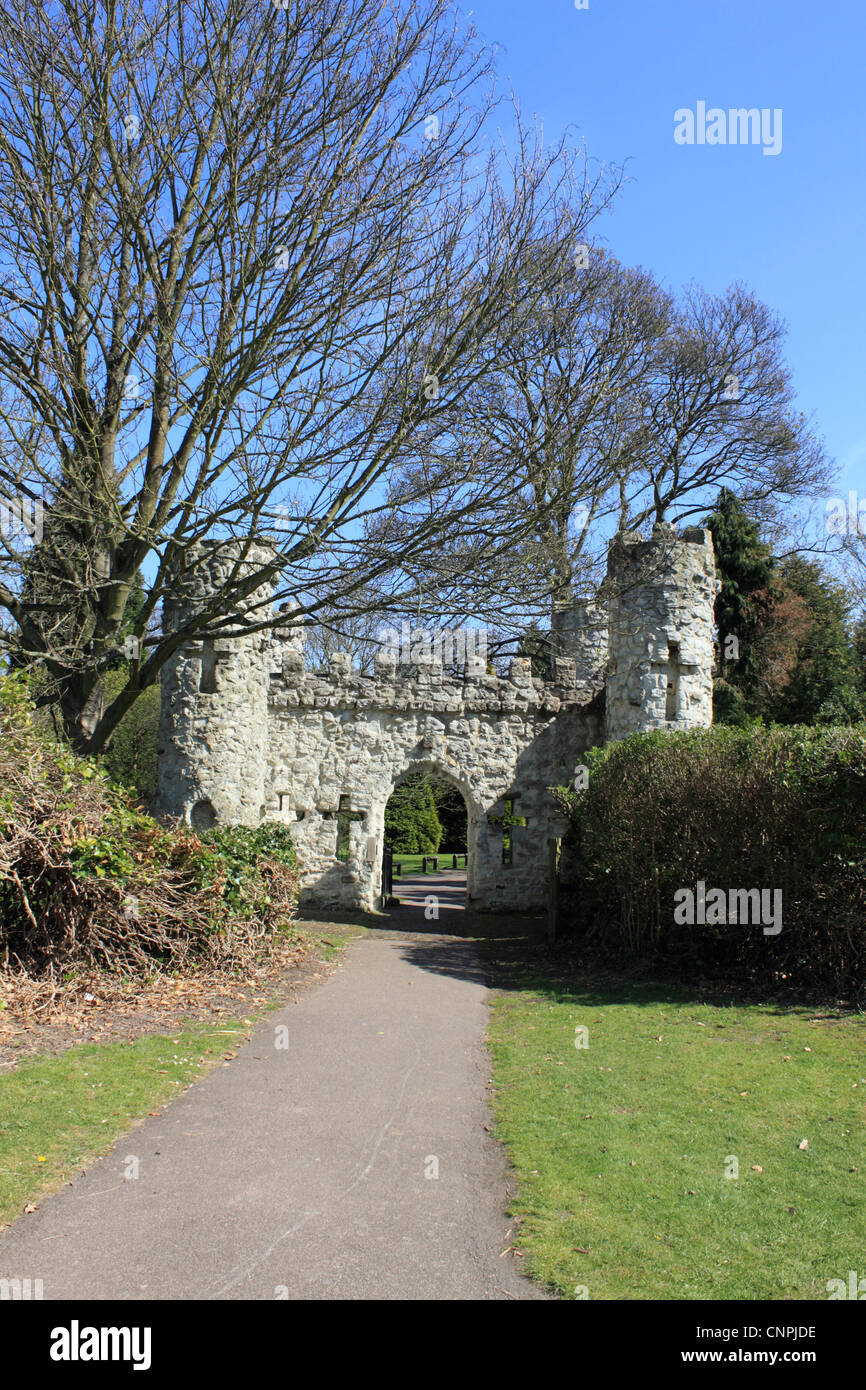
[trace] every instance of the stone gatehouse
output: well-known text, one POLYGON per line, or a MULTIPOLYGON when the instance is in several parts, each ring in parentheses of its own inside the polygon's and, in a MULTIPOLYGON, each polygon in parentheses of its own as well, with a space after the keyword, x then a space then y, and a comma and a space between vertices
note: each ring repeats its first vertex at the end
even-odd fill
MULTIPOLYGON (((300 628, 197 642, 181 648, 164 668, 159 763, 159 807, 195 825, 289 823, 302 865, 302 901, 309 905, 369 910, 380 901, 385 806, 395 787, 410 771, 430 768, 450 780, 464 796, 468 815, 468 904, 482 910, 543 911, 548 890, 550 845, 566 832, 548 788, 569 783, 588 748, 637 730, 707 726, 712 712, 713 606, 718 587, 710 532, 694 527, 680 533, 661 523, 648 541, 629 533, 617 537, 610 547, 607 578, 597 602, 579 601, 557 608, 552 625, 559 652, 549 682, 532 677, 529 660, 513 658, 507 676, 493 675, 482 657, 469 657, 459 677, 447 675, 432 657, 401 665, 392 649, 378 653, 373 675, 360 674, 345 654, 333 656, 326 674, 306 669, 300 628)), ((163 611, 166 627, 177 626, 234 564, 231 544, 213 543, 203 550, 193 574, 163 611)))

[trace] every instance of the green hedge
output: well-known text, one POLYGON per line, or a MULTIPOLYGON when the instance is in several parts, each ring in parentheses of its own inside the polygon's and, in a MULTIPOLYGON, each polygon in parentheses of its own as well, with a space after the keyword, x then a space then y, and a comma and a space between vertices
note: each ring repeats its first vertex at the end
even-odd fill
POLYGON ((835 728, 730 728, 637 735, 588 754, 589 780, 586 790, 557 789, 557 801, 572 817, 573 833, 565 859, 563 929, 596 941, 617 958, 665 954, 742 971, 765 987, 817 985, 845 993, 862 989, 866 980, 866 725, 835 728), (697 896, 699 882, 722 891, 755 889, 781 892, 781 931, 732 921, 691 925, 675 920, 687 888, 697 896))

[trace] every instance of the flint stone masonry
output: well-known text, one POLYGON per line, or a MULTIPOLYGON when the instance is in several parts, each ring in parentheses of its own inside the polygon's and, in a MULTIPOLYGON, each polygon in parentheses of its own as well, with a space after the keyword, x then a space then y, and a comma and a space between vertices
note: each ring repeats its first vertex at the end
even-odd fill
POLYGON ((609 620, 606 602, 601 594, 597 599, 580 598, 554 604, 551 626, 552 644, 555 652, 574 661, 578 679, 578 693, 588 701, 604 686, 608 657, 609 635, 609 620))
MULTIPOLYGON (((468 811, 468 904, 485 911, 542 911, 549 891, 549 845, 568 830, 548 789, 570 783, 587 750, 605 739, 604 689, 607 670, 607 737, 623 737, 634 729, 690 726, 711 721, 712 615, 717 584, 709 533, 686 532, 684 537, 657 527, 650 542, 626 535, 611 547, 610 577, 626 586, 621 592, 605 588, 610 614, 591 602, 553 619, 560 653, 548 683, 533 677, 529 660, 514 658, 505 677, 490 674, 482 657, 469 657, 462 676, 445 675, 435 660, 401 667, 393 650, 380 652, 372 676, 359 673, 345 653, 332 656, 327 674, 306 670, 300 628, 245 632, 267 611, 267 592, 254 593, 236 612, 235 635, 184 644, 164 667, 159 772, 159 807, 195 825, 288 823, 302 866, 302 902, 320 907, 371 910, 380 902, 385 807, 395 787, 409 772, 427 768, 447 778, 462 792, 468 811), (509 863, 503 853, 503 824, 509 801, 512 820, 509 863)), ((178 631, 191 614, 205 612, 210 592, 237 563, 236 542, 202 548, 194 574, 179 585, 163 616, 167 630, 178 631)), ((260 566, 269 553, 265 547, 252 549, 246 563, 260 566)))
MULTIPOLYGON (((265 807, 269 737, 268 716, 270 632, 262 630, 237 639, 215 637, 209 645, 201 639, 184 645, 163 670, 159 746, 159 801, 162 808, 202 828, 212 824, 258 824, 265 807), (211 663, 212 658, 213 692, 202 688, 211 663)), ((205 560, 176 579, 173 595, 163 603, 163 628, 166 633, 178 630, 191 613, 203 613, 214 589, 234 575, 238 562, 232 548, 205 547, 205 560)), ((259 591, 237 609, 238 626, 261 617, 259 591)), ((253 547, 246 558, 244 567, 254 574, 268 558, 264 547, 253 547)))
POLYGON ((569 700, 570 689, 534 682, 522 663, 513 663, 511 679, 503 680, 475 671, 462 680, 443 678, 441 671, 378 670, 373 678, 346 671, 324 678, 294 672, 291 685, 282 674, 271 681, 270 818, 288 821, 306 873, 305 898, 318 904, 370 908, 378 901, 385 806, 396 785, 409 770, 429 769, 447 777, 462 792, 468 811, 468 899, 488 909, 530 909, 538 905, 546 877, 546 840, 565 831, 547 788, 570 780, 575 758, 601 738, 600 717, 582 714, 569 700), (335 862, 336 819, 341 796, 348 796, 348 807, 365 812, 363 821, 350 824, 349 862, 335 862), (513 865, 502 865, 502 827, 487 819, 504 813, 506 796, 515 799, 514 814, 528 822, 513 829, 513 865), (365 850, 371 837, 379 848, 371 865, 365 850))
POLYGON ((606 732, 609 739, 619 739, 637 731, 708 726, 712 722, 713 608, 718 588, 711 532, 692 527, 679 534, 671 525, 656 524, 650 542, 629 534, 617 538, 610 547, 607 585, 609 592, 609 656, 606 685, 606 732))

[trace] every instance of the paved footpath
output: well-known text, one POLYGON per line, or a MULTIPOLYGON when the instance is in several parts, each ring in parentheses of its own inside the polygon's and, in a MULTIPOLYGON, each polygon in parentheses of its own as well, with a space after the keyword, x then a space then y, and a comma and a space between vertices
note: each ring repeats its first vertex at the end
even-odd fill
POLYGON ((507 1254, 506 1163, 487 1130, 485 1091, 490 1069, 483 1043, 487 994, 473 942, 448 936, 384 932, 351 944, 338 970, 295 1004, 269 1015, 238 1054, 125 1137, 100 1163, 0 1236, 0 1276, 42 1278, 45 1299, 273 1299, 279 1295, 303 1299, 537 1299, 544 1296, 519 1273, 519 1260, 507 1254), (140 1177, 124 1182, 125 1156, 140 1157, 140 1177), (288 1027, 288 1049, 276 1048, 276 1028, 288 1027))

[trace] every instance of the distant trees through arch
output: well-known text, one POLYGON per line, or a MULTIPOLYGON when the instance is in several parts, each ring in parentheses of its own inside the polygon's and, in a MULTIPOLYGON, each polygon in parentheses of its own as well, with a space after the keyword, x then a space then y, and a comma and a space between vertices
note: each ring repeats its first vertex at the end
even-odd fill
POLYGON ((399 854, 418 854, 442 852, 466 854, 467 850, 467 810, 465 801, 458 787, 447 778, 432 771, 419 770, 409 772, 396 786, 385 808, 385 841, 399 854))

